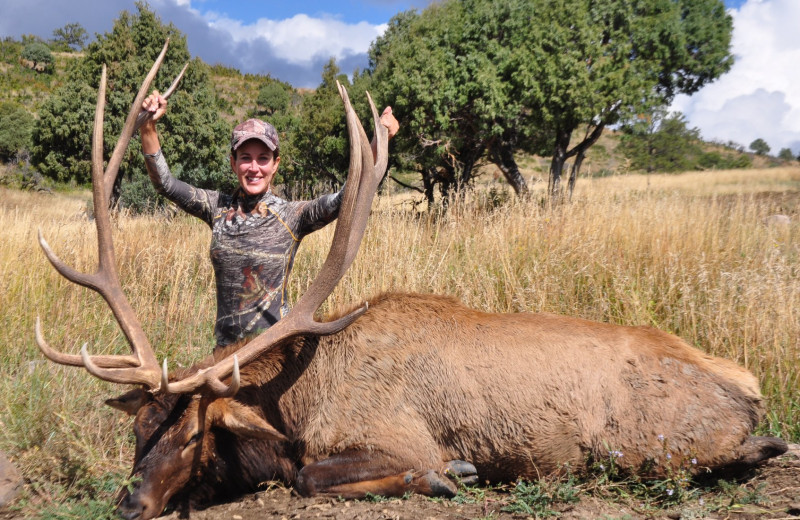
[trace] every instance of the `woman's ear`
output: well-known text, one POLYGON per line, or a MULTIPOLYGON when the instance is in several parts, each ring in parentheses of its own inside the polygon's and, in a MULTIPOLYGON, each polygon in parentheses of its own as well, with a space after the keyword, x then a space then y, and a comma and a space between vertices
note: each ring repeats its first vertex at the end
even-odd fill
POLYGON ((274 164, 272 172, 273 177, 276 172, 277 172, 281 157, 279 156, 274 158, 274 164))

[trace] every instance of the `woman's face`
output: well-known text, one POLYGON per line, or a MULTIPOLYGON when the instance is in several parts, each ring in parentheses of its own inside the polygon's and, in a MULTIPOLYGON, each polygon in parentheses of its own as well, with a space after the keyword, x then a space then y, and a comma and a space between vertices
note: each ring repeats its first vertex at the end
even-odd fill
POLYGON ((256 139, 251 139, 242 144, 235 152, 235 158, 231 156, 231 166, 244 192, 249 195, 257 195, 265 193, 269 188, 279 165, 280 157, 275 158, 273 152, 262 142, 256 139))

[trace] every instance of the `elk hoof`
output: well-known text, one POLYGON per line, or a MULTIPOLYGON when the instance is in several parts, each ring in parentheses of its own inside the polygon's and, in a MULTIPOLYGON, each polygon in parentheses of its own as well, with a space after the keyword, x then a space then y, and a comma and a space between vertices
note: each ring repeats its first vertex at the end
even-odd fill
POLYGON ((457 493, 457 487, 452 481, 446 478, 442 478, 437 472, 430 470, 425 473, 415 478, 414 491, 417 493, 433 497, 440 497, 453 498, 457 493))
POLYGON ((781 455, 787 451, 788 447, 787 443, 783 440, 775 437, 759 436, 750 436, 743 444, 740 452, 741 456, 740 463, 749 466, 753 466, 765 460, 781 455))
POLYGON ((449 478, 464 485, 474 485, 478 483, 478 477, 476 468, 471 463, 460 460, 450 460, 443 468, 442 473, 449 478))

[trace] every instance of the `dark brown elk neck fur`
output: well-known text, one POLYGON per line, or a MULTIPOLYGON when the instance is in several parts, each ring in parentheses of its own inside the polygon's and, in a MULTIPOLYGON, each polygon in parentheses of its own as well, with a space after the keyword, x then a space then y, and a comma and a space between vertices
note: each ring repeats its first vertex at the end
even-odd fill
MULTIPOLYGON (((147 473, 154 468, 158 471, 168 466, 174 468, 185 466, 191 474, 186 483, 171 493, 174 503, 187 502, 201 504, 237 496, 244 492, 256 490, 259 484, 273 479, 293 483, 298 470, 296 445, 291 442, 280 442, 241 436, 223 427, 215 426, 208 412, 201 412, 202 406, 224 408, 230 400, 213 398, 201 395, 158 394, 138 413, 134 429, 137 435, 137 451, 133 473, 142 476, 145 483, 163 480, 147 473), (200 417, 206 417, 202 443, 197 460, 189 466, 182 462, 168 462, 192 435, 192 425, 200 417)), ((275 402, 296 377, 298 368, 297 357, 292 355, 292 345, 288 344, 248 368, 251 376, 257 373, 252 369, 259 365, 265 373, 242 382, 244 386, 236 397, 236 402, 253 409, 272 424, 281 425, 281 419, 275 402), (294 361, 285 362, 293 376, 288 377, 283 367, 283 354, 294 361), (264 393, 263 384, 270 390, 264 393)), ((210 357, 189 368, 175 371, 174 377, 179 378, 188 376, 212 364, 225 352, 210 357)), ((234 352, 240 345, 228 349, 234 352)), ((175 475, 173 479, 186 478, 175 475)))

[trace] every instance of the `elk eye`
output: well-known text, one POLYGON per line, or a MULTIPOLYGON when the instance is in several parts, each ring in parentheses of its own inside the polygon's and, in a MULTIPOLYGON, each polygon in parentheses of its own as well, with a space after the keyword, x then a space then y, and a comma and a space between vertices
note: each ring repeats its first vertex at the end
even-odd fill
POLYGON ((190 447, 201 439, 203 435, 203 431, 200 431, 196 433, 186 442, 184 449, 190 447))

